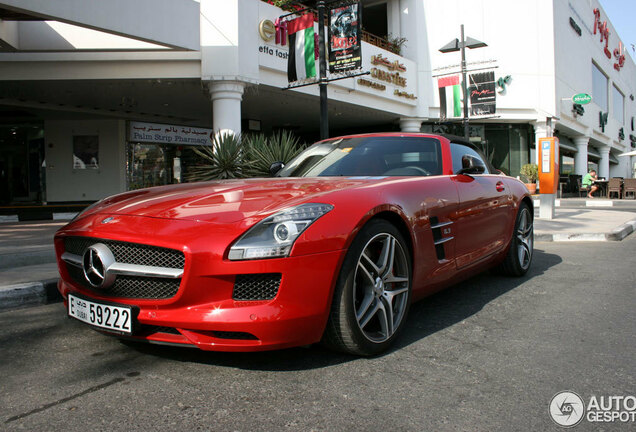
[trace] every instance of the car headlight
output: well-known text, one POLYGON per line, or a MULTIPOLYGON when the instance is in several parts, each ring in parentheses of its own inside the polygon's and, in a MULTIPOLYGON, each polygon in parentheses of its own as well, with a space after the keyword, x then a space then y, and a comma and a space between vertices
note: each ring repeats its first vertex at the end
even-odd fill
POLYGON ((230 249, 228 259, 233 260, 243 260, 284 257, 288 256, 295 241, 303 231, 319 218, 333 209, 333 205, 316 203, 307 203, 281 211, 261 221, 248 230, 230 249))

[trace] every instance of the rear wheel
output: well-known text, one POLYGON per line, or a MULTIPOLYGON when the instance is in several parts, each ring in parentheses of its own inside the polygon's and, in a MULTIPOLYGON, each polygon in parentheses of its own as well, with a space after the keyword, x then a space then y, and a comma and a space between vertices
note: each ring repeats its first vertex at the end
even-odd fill
POLYGON ((347 254, 340 273, 335 291, 328 324, 323 341, 332 348, 357 355, 373 355, 386 350, 395 340, 403 327, 409 307, 411 294, 411 265, 406 244, 401 234, 395 226, 384 220, 373 220, 363 228, 354 241, 347 254))
POLYGON ((500 264, 500 269, 502 273, 513 276, 523 276, 528 270, 532 261, 533 253, 533 216, 527 203, 522 203, 519 208, 512 237, 507 255, 504 261, 500 264))

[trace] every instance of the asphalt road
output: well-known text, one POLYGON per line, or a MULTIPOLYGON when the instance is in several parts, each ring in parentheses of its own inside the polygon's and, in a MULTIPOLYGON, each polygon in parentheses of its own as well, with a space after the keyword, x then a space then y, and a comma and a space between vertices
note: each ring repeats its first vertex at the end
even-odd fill
MULTIPOLYGON (((196 350, 123 343, 90 330, 78 322, 65 318, 64 307, 58 304, 0 313, 0 430, 63 431, 176 430, 254 431, 265 430, 365 430, 464 431, 560 430, 549 417, 548 404, 555 393, 571 389, 587 400, 593 395, 636 395, 636 234, 620 242, 594 243, 537 243, 534 265, 526 278, 516 279, 484 274, 413 305, 404 336, 396 348, 386 355, 370 359, 345 356, 314 347, 255 354, 204 353, 196 350)), ((634 430, 635 424, 591 424, 584 421, 573 430, 634 430)))

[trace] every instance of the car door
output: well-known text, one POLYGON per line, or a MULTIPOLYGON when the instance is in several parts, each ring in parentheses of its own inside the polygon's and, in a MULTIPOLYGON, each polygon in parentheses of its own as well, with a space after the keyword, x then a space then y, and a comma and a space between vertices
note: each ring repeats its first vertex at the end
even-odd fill
POLYGON ((513 205, 512 197, 502 175, 492 173, 482 154, 474 148, 466 144, 450 143, 453 165, 453 170, 455 174, 452 178, 457 188, 459 198, 459 202, 455 218, 457 226, 456 230, 457 234, 455 255, 457 268, 463 268, 483 261, 502 250, 505 246, 513 205), (457 174, 462 167, 462 158, 465 154, 476 159, 486 168, 483 174, 457 174))

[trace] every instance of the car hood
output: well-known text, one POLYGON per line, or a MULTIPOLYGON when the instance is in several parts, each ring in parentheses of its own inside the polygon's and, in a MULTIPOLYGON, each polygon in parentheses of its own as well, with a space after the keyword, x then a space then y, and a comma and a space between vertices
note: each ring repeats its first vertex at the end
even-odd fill
POLYGON ((270 214, 278 210, 303 203, 318 200, 325 194, 339 190, 356 188, 380 182, 381 178, 295 178, 231 180, 174 185, 151 188, 128 192, 105 199, 85 212, 85 216, 91 214, 128 215, 220 223, 233 223, 251 217, 270 214))

